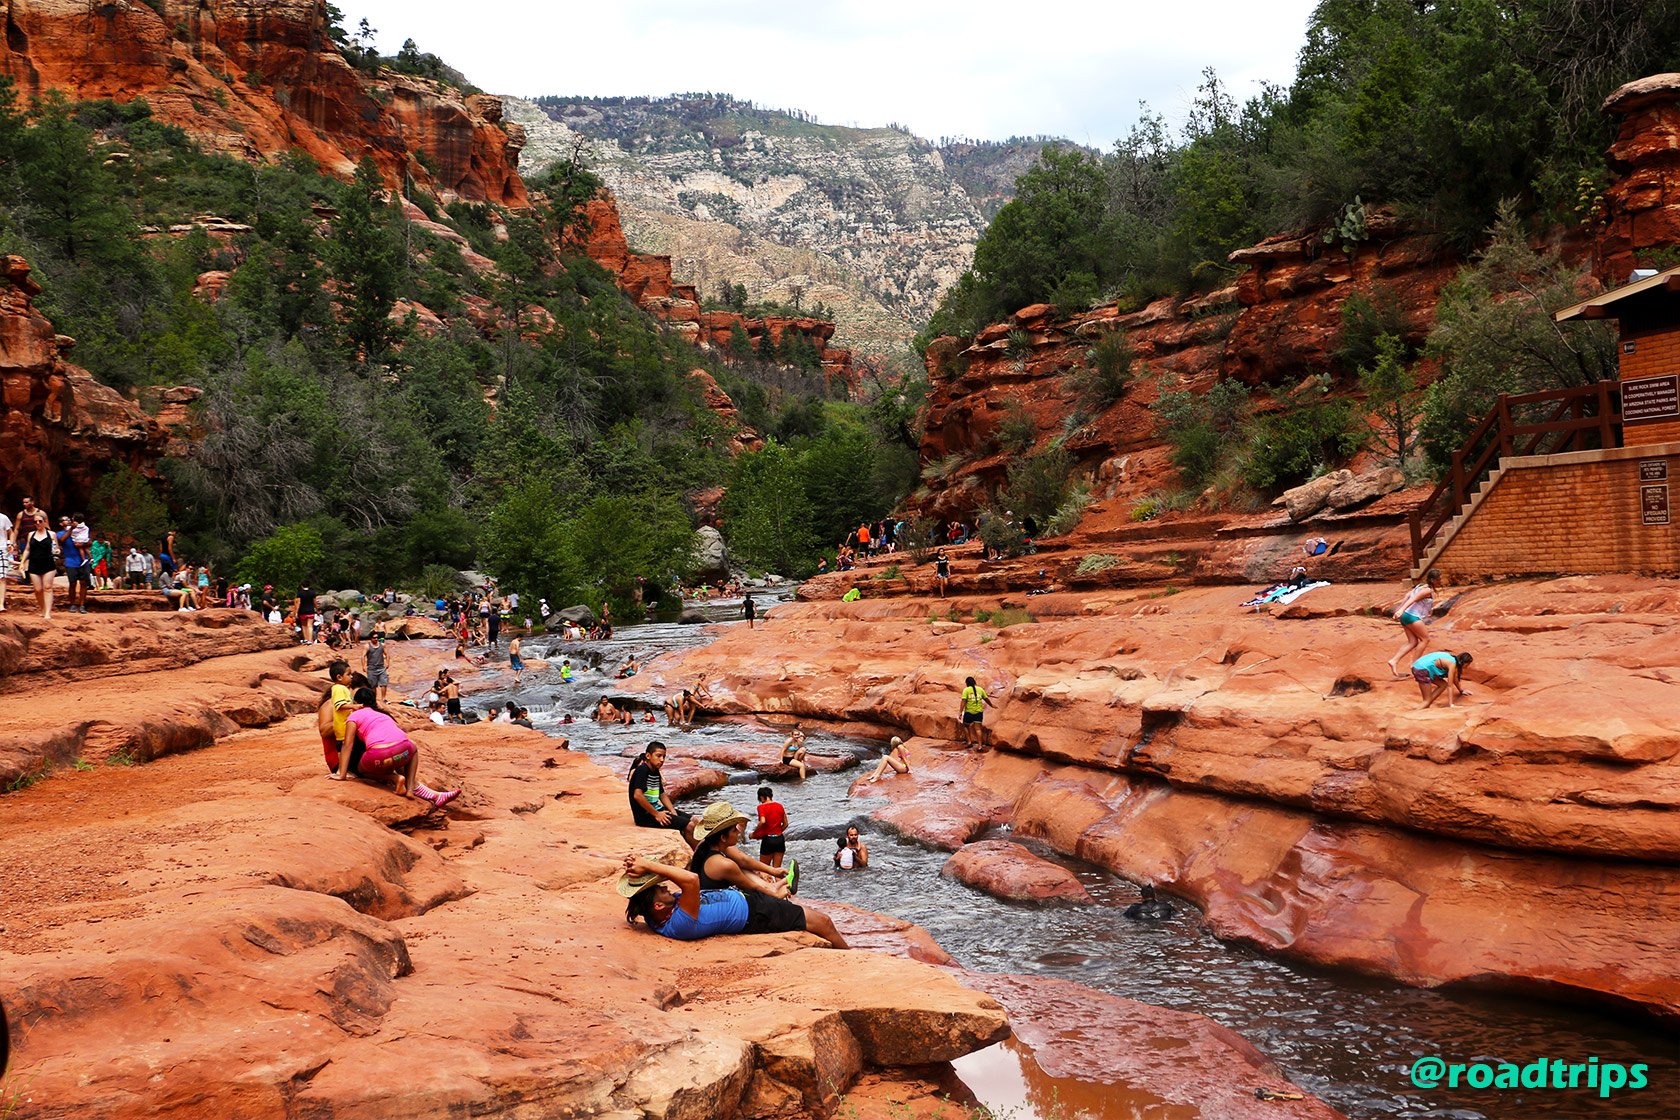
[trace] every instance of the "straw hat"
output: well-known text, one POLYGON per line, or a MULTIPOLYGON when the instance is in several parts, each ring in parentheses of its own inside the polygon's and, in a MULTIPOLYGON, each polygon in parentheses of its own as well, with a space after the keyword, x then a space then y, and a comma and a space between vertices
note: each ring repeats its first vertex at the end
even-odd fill
POLYGON ((694 830, 694 841, 697 847, 710 837, 727 829, 736 823, 745 823, 747 818, 735 810, 728 801, 719 801, 708 806, 694 830))
POLYGON ((621 874, 617 881, 616 888, 620 896, 628 899, 661 881, 661 877, 655 873, 649 872, 637 875, 632 875, 626 872, 621 874))

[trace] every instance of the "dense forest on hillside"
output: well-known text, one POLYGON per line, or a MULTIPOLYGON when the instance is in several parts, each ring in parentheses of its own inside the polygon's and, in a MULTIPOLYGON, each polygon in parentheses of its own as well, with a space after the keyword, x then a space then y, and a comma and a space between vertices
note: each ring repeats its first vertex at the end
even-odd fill
MULTIPOLYGON (((1047 145, 978 243, 972 269, 950 290, 919 340, 966 335, 1036 302, 1070 313, 1110 301, 1129 311, 1161 296, 1203 293, 1230 284, 1243 269, 1226 257, 1274 233, 1311 232, 1331 248, 1358 254, 1377 210, 1406 230, 1433 237, 1442 259, 1466 262, 1461 276, 1442 293, 1433 331, 1420 341, 1389 291, 1359 291, 1343 304, 1340 342, 1321 367, 1280 371, 1286 383, 1252 389, 1223 381, 1209 394, 1162 386, 1153 411, 1180 473, 1181 491, 1151 502, 1141 516, 1197 501, 1208 487, 1220 503, 1253 504, 1370 448, 1417 478, 1439 469, 1499 392, 1567 387, 1615 374, 1613 342, 1603 327, 1553 327, 1548 313, 1575 300, 1586 271, 1533 248, 1535 238, 1592 224, 1608 174, 1603 153, 1613 134, 1600 106, 1606 94, 1633 78, 1680 67, 1680 2, 1611 0, 1322 0, 1311 18, 1294 83, 1236 102, 1216 73, 1207 70, 1180 131, 1151 111, 1106 155, 1047 145), (1420 387, 1416 359, 1430 361, 1420 387)), ((1119 336, 1092 352, 1110 355, 1084 372, 1083 408, 1101 411, 1148 373, 1119 336)))
POLYGON ((1048 147, 978 244, 973 268, 949 294, 926 334, 967 334, 1034 301, 1075 309, 1105 298, 1136 306, 1157 295, 1218 287, 1234 273, 1225 256, 1272 233, 1308 226, 1328 226, 1335 241, 1358 243, 1368 207, 1386 206, 1464 250, 1481 244, 1505 199, 1533 224, 1570 224, 1587 218, 1605 174, 1602 155, 1611 133, 1598 107, 1606 94, 1627 80, 1680 66, 1680 4, 1672 0, 1323 0, 1312 17, 1293 84, 1268 88, 1239 105, 1216 74, 1208 71, 1177 134, 1150 112, 1105 156, 1048 147))
MULTIPOLYGON (((731 359, 698 351, 632 304, 593 261, 559 250, 597 181, 583 168, 560 165, 530 185, 539 204, 517 213, 408 193, 417 210, 463 237, 471 251, 407 218, 368 163, 348 183, 328 177, 299 152, 260 166, 205 152, 138 101, 72 103, 56 95, 26 105, 0 80, 0 250, 28 257, 43 288, 36 305, 77 342, 76 361, 117 389, 185 385, 203 388, 194 423, 203 432, 190 458, 165 460, 162 488, 118 471, 94 494, 93 524, 117 540, 151 541, 169 525, 182 531, 182 555, 289 589, 305 577, 319 587, 367 584, 446 585, 454 568, 482 564, 514 588, 562 602, 616 600, 623 610, 640 588, 652 599, 691 569, 695 520, 686 496, 727 482, 733 469, 720 419, 702 404, 687 374, 705 367, 737 402, 743 421, 781 439, 777 451, 826 472, 859 456, 898 463, 894 473, 846 468, 853 486, 837 507, 819 485, 824 517, 808 502, 799 540, 834 537, 842 521, 883 514, 908 488, 914 455, 861 404, 837 399, 821 377, 791 376, 772 356, 731 359), (406 299, 451 323, 442 333, 424 330, 414 314, 391 313, 406 299), (200 275, 230 272, 220 299, 194 293, 200 275), (213 237, 194 218, 206 214, 251 228, 213 237)), ((767 562, 747 541, 744 560, 767 562)), ((787 557, 803 568, 816 555, 787 557)))

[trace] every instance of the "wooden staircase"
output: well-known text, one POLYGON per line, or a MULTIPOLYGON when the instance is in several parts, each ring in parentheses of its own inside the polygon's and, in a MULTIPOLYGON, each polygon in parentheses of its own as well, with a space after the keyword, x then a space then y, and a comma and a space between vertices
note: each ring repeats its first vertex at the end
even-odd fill
POLYGON ((1434 564, 1505 473, 1505 458, 1620 447, 1621 416, 1618 383, 1602 380, 1582 387, 1526 394, 1500 394, 1495 407, 1453 455, 1450 471, 1410 516, 1413 565, 1411 576, 1418 579, 1434 564))

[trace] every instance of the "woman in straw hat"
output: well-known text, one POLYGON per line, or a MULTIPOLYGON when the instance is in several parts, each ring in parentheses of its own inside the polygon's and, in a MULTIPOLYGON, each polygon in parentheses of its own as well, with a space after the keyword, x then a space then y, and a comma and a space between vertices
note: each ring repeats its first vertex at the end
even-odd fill
POLYGON ((694 829, 694 851, 687 868, 699 876, 702 891, 734 887, 744 892, 760 892, 784 899, 791 893, 795 880, 790 876, 785 880, 781 871, 749 855, 738 846, 747 818, 726 801, 718 801, 707 807, 694 829))
POLYGON ((744 893, 736 889, 702 890, 700 876, 695 872, 628 855, 616 889, 627 901, 626 918, 632 925, 639 916, 652 930, 675 940, 696 940, 720 934, 806 931, 821 937, 835 948, 850 948, 826 915, 807 910, 793 902, 755 891, 744 893))

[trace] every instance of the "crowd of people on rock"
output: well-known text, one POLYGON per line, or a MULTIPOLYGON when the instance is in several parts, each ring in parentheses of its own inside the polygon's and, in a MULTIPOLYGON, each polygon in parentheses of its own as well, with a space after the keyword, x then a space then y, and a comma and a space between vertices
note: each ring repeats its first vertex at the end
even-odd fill
POLYGON ((0 510, 0 611, 7 610, 8 584, 15 582, 33 593, 35 608, 43 618, 51 619, 56 599, 62 612, 88 614, 90 591, 147 590, 161 592, 169 606, 184 613, 214 607, 253 609, 255 601, 251 584, 235 584, 206 565, 193 566, 180 560, 172 530, 159 540, 153 550, 143 550, 139 544, 130 545, 120 556, 109 537, 96 534, 80 511, 53 517, 26 495, 15 517, 0 510), (59 600, 58 587, 61 579, 66 590, 59 600))

